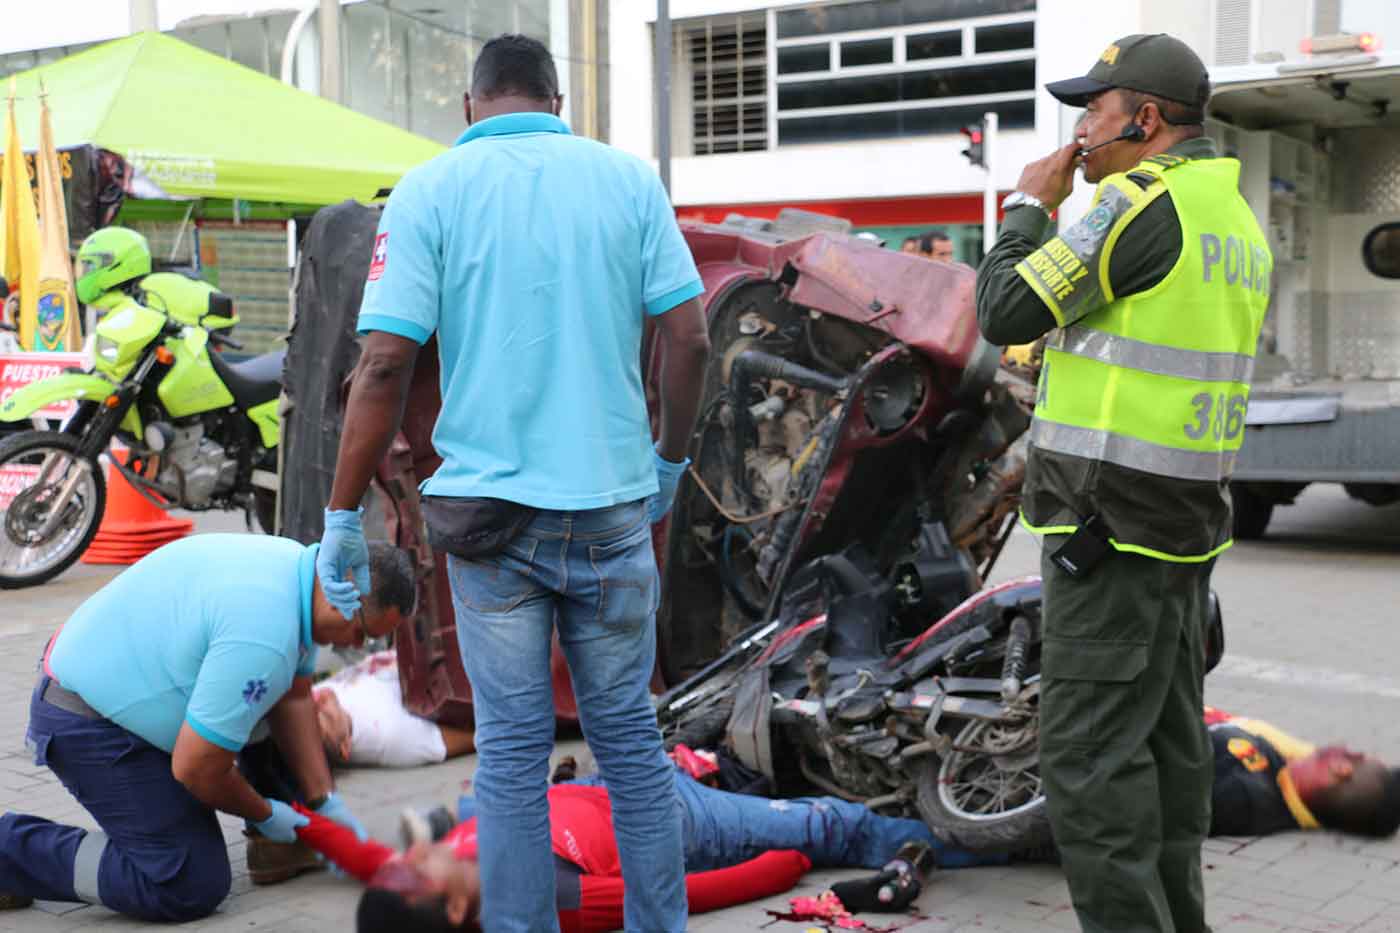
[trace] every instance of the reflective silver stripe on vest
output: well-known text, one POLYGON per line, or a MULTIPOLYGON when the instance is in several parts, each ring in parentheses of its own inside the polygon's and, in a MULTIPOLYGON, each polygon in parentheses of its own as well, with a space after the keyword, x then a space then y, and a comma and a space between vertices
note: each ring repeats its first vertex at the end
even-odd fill
POLYGON ((1110 432, 1056 423, 1036 417, 1031 428, 1031 442, 1035 447, 1063 454, 1107 462, 1171 478, 1215 482, 1229 475, 1233 470, 1236 455, 1234 451, 1202 452, 1177 449, 1110 432))
POLYGON ((1247 383, 1252 375, 1253 359, 1250 355, 1225 352, 1206 352, 1161 346, 1101 331, 1082 325, 1074 325, 1057 331, 1049 342, 1050 346, 1067 353, 1112 365, 1149 373, 1201 381, 1247 383))

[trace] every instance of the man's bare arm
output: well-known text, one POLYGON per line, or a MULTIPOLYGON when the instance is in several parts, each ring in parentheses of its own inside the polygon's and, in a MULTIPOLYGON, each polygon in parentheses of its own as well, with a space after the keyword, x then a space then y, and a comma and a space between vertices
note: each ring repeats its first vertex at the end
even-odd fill
POLYGON ((419 346, 410 339, 379 331, 372 331, 364 339, 360 360, 355 370, 343 421, 336 471, 328 508, 338 510, 353 510, 357 508, 400 426, 419 346))
POLYGON ((172 755, 172 775, 197 798, 217 810, 235 815, 254 822, 266 820, 271 813, 271 805, 255 791, 235 766, 235 753, 205 740, 186 722, 181 726, 172 755))
POLYGON ((693 298, 654 318, 664 353, 662 374, 658 454, 672 463, 685 460, 689 437, 693 429, 703 389, 703 378, 710 347, 706 317, 700 298, 693 298))
POLYGON ((286 763, 299 782, 304 798, 309 801, 320 800, 333 790, 333 781, 321 741, 309 677, 299 676, 293 680, 291 688, 268 713, 267 720, 274 740, 286 763))

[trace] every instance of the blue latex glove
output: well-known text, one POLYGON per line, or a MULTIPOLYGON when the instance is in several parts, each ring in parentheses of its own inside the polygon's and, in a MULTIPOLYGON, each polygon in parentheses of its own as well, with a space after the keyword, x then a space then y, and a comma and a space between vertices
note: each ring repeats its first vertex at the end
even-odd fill
POLYGON ((351 812, 349 808, 338 794, 332 792, 319 808, 314 809, 316 813, 351 829, 360 841, 366 841, 369 837, 367 831, 351 812))
POLYGON ((367 544, 361 525, 362 508, 355 510, 325 510, 324 532, 316 562, 317 577, 327 601, 349 621, 361 606, 361 598, 370 592, 370 579, 367 544))
POLYGON ((279 800, 269 799, 272 810, 271 815, 266 819, 252 824, 261 835, 273 841, 281 843, 292 843, 297 842, 296 828, 308 824, 310 820, 298 813, 289 805, 279 800))
POLYGON ((316 808, 316 813, 320 814, 328 820, 334 820, 344 827, 348 827, 354 831, 354 835, 363 842, 370 837, 370 832, 361 825, 339 794, 333 792, 326 796, 326 802, 316 808))
POLYGON ((650 501, 650 522, 654 524, 662 520, 671 509, 679 480, 691 462, 689 457, 678 463, 666 460, 654 449, 654 463, 659 487, 659 491, 650 501))

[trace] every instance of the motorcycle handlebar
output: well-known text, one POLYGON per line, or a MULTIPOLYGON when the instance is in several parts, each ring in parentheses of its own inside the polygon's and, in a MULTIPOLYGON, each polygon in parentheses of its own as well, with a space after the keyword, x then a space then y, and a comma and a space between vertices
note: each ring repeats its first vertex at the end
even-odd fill
POLYGON ((209 331, 209 341, 217 346, 224 346, 234 350, 243 350, 242 344, 232 339, 222 335, 214 331, 209 331))

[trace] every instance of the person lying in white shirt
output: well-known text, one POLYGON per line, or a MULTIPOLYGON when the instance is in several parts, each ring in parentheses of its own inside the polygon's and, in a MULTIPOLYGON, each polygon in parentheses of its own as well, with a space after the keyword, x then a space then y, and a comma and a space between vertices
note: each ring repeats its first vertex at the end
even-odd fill
POLYGON ((322 742, 329 760, 338 765, 409 767, 431 764, 474 751, 474 733, 469 729, 438 724, 410 713, 403 705, 395 651, 390 650, 373 654, 316 685, 313 690, 322 742))

